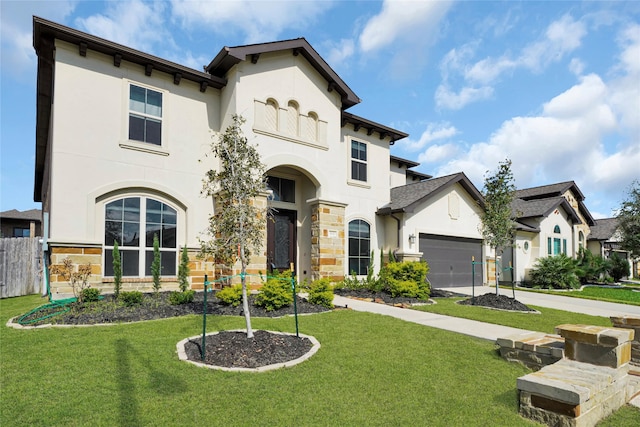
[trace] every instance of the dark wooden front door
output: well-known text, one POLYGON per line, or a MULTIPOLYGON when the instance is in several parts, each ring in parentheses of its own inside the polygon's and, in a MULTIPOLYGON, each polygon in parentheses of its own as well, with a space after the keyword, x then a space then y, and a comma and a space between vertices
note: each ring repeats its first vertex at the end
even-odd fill
POLYGON ((281 209, 272 213, 267 221, 267 264, 269 271, 277 270, 280 271, 289 270, 291 263, 294 263, 294 270, 296 267, 296 211, 284 210, 281 209))

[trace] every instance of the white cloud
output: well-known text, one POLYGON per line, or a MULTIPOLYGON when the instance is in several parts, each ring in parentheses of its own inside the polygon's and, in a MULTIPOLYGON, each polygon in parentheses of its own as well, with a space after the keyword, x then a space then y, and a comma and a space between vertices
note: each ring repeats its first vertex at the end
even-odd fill
POLYGON ((418 140, 404 139, 399 142, 400 145, 405 148, 412 151, 419 150, 434 141, 445 139, 449 139, 460 132, 453 126, 448 123, 429 123, 427 127, 418 140))
POLYGON ((345 62, 352 57, 355 51, 355 42, 351 39, 342 39, 337 44, 333 44, 328 48, 327 62, 334 68, 344 68, 345 62))
MULTIPOLYGON (((574 20, 570 15, 565 15, 560 19, 551 23, 539 40, 531 43, 523 47, 518 55, 514 55, 507 53, 497 57, 487 57, 473 63, 469 62, 478 46, 477 42, 473 45, 466 45, 460 50, 452 50, 443 57, 440 64, 443 81, 436 91, 435 97, 437 105, 442 108, 451 109, 459 109, 470 103, 475 102, 489 98, 493 93, 492 87, 505 73, 512 72, 517 69, 527 69, 536 73, 547 67, 550 63, 560 60, 567 54, 578 48, 586 33, 586 27, 583 22, 574 20), (450 88, 450 82, 457 74, 463 78, 463 88, 457 91, 450 88)), ((581 63, 573 62, 572 67, 574 71, 582 71, 581 63)))
POLYGON ((108 2, 104 13, 92 15, 86 18, 78 18, 75 23, 81 28, 88 32, 103 38, 143 51, 157 54, 157 48, 175 46, 174 42, 164 23, 163 13, 165 9, 164 3, 160 2, 145 3, 140 0, 134 0, 126 2, 108 2))
POLYGON ((574 75, 579 76, 583 74, 585 67, 585 66, 584 62, 577 58, 572 58, 569 65, 569 69, 574 75))
POLYGON ((440 145, 433 145, 428 147, 427 150, 422 153, 418 156, 418 162, 423 163, 434 163, 443 161, 453 157, 459 153, 458 147, 454 144, 444 144, 440 145))
POLYGON ((457 93, 453 91, 445 85, 440 85, 437 89, 434 97, 437 107, 452 110, 458 110, 470 103, 490 98, 493 94, 493 88, 486 86, 477 88, 471 87, 464 87, 457 93))
POLYGON ((451 5, 451 1, 407 1, 385 0, 380 13, 369 20, 361 34, 359 41, 361 50, 365 53, 383 48, 398 40, 412 40, 418 31, 424 39, 426 30, 437 28, 437 23, 451 5))
POLYGON ((213 3, 208 1, 172 0, 172 12, 175 19, 186 29, 194 25, 205 26, 211 31, 222 35, 230 33, 237 33, 244 34, 245 43, 253 43, 271 41, 278 39, 280 33, 287 29, 303 30, 317 20, 321 14, 333 7, 333 1, 264 1, 244 0, 222 1, 213 3))
POLYGON ((31 81, 35 69, 36 55, 32 45, 32 19, 33 15, 56 21, 62 21, 72 13, 78 1, 60 1, 52 2, 2 1, 0 1, 0 15, 1 65, 3 73, 7 72, 20 79, 27 78, 31 81))

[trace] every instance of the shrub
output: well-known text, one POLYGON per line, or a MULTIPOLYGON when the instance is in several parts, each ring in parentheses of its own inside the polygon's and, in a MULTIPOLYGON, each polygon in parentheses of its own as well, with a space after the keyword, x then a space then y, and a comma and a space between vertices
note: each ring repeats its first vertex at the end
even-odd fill
POLYGON ((580 287, 580 281, 577 273, 580 272, 577 266, 577 261, 574 260, 563 254, 551 257, 539 258, 531 272, 531 279, 534 286, 539 286, 544 289, 571 289, 580 287))
POLYGON ((188 251, 186 246, 184 246, 181 255, 180 262, 178 270, 178 277, 179 287, 182 292, 188 291, 189 284, 188 279, 190 270, 189 267, 189 262, 188 251))
POLYGON ((143 300, 143 294, 138 291, 128 291, 120 293, 120 299, 125 306, 129 307, 141 304, 143 300))
POLYGON ((169 297, 169 303, 172 305, 179 305, 188 303, 193 302, 194 298, 195 292, 194 290, 187 290, 180 292, 172 292, 169 297))
POLYGON ((160 277, 161 275, 161 257, 159 249, 159 244, 158 235, 154 233, 153 244, 153 258, 151 266, 151 270, 153 281, 153 289, 156 295, 156 297, 161 287, 160 277))
POLYGON ((119 249, 117 240, 116 239, 112 252, 113 259, 112 266, 113 264, 114 286, 114 295, 115 299, 118 299, 121 291, 122 274, 121 257, 119 249))
POLYGON ((392 296, 398 296, 402 293, 402 296, 423 299, 428 299, 430 294, 430 287, 426 279, 429 268, 427 263, 423 261, 404 261, 402 262, 391 262, 384 266, 380 273, 380 280, 384 290, 392 294, 392 296), (407 283, 402 282, 410 282, 416 285, 412 287, 407 283))
POLYGON ((216 293, 215 295, 223 304, 227 305, 231 305, 237 307, 242 301, 242 284, 238 284, 232 286, 226 287, 216 293))
POLYGON ((75 266, 72 260, 68 257, 63 260, 61 264, 52 265, 50 270, 52 274, 56 274, 61 275, 64 279, 68 281, 72 288, 75 297, 81 302, 83 298, 83 290, 89 287, 88 281, 91 275, 92 267, 90 263, 79 265, 77 271, 75 270, 75 266))
POLYGON ((309 293, 308 300, 310 303, 322 306, 329 308, 333 308, 333 299, 334 295, 330 280, 331 279, 325 278, 312 282, 309 288, 309 293))
POLYGON ((101 293, 100 289, 94 288, 86 288, 81 291, 82 296, 81 300, 84 302, 94 302, 99 300, 100 294, 101 293))
POLYGON ((578 269, 577 273, 580 279, 581 283, 588 283, 601 282, 605 280, 607 274, 611 269, 611 262, 599 255, 594 255, 588 250, 581 248, 578 254, 578 269))
POLYGON ((623 278, 629 276, 630 266, 628 259, 623 258, 617 253, 614 252, 610 259, 611 267, 610 271, 614 281, 616 282, 623 278))
POLYGON ((286 279, 277 277, 268 279, 266 284, 264 284, 255 300, 256 305, 264 308, 268 311, 276 310, 289 305, 293 304, 293 298, 290 279, 286 279))

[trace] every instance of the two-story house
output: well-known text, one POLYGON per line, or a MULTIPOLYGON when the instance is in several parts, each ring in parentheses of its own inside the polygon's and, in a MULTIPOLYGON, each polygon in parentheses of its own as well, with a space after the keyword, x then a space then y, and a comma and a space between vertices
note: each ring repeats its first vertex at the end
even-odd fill
MULTIPOLYGON (((247 119, 242 132, 256 146, 266 167, 270 190, 256 203, 269 204, 274 210, 273 220, 268 221, 263 254, 254 255, 250 269, 255 272, 293 265, 299 280, 327 277, 339 279, 349 274, 365 275, 370 267, 371 251, 377 261, 381 252, 393 251, 399 259, 425 259, 432 264, 433 286, 469 285, 470 253, 482 258, 482 243, 479 228, 482 196, 462 173, 437 179, 410 169, 419 164, 390 155, 390 146, 408 134, 345 111, 362 101, 303 38, 222 49, 202 71, 195 70, 34 16, 34 47, 38 56, 36 155, 34 200, 42 202, 47 224, 44 244, 53 265, 68 256, 77 264, 90 262, 94 268, 90 283, 107 291, 113 286, 112 248, 117 241, 120 248, 125 286, 144 289, 150 285, 153 234, 159 236, 164 288, 175 285, 180 248, 187 246, 190 254, 192 287, 201 289, 205 274, 214 275, 214 265, 197 258, 199 236, 216 208, 210 199, 200 196, 206 170, 219 167, 217 159, 207 155, 212 139, 223 133, 235 113, 247 119), (440 250, 443 244, 458 258, 466 260, 463 267, 449 263, 440 250)), ((51 276, 53 294, 70 292, 60 276, 51 276)))

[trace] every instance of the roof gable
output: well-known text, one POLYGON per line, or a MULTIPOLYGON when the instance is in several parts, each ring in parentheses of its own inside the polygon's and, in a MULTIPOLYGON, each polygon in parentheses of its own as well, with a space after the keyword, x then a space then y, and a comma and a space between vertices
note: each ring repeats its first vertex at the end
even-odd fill
POLYGON ((515 198, 527 200, 559 196, 563 195, 566 191, 571 189, 578 200, 584 200, 584 196, 574 181, 563 182, 535 187, 524 189, 516 190, 515 198))
POLYGON ((242 61, 250 60, 254 64, 258 62, 261 54, 279 51, 290 50, 294 56, 301 55, 324 77, 328 84, 327 89, 330 92, 334 90, 340 93, 344 110, 361 102, 361 100, 315 50, 304 37, 287 40, 232 47, 224 47, 209 64, 205 67, 205 71, 216 77, 223 78, 231 68, 242 61))
POLYGON ((616 232, 618 225, 618 218, 607 218, 605 219, 601 219, 595 220, 595 224, 590 228, 590 233, 587 240, 599 240, 606 241, 611 239, 616 232))
POLYGON ((484 208, 484 199, 482 195, 475 187, 462 171, 455 174, 430 179, 397 187, 391 189, 390 196, 391 202, 378 210, 377 213, 381 215, 387 215, 400 212, 412 212, 418 204, 435 196, 441 193, 458 182, 472 198, 477 201, 480 207, 484 208))
POLYGON ((569 217, 575 224, 579 224, 582 222, 575 211, 564 197, 559 196, 540 199, 527 200, 519 199, 514 199, 512 206, 512 215, 517 219, 535 218, 540 217, 546 218, 559 207, 562 207, 567 213, 569 217))

